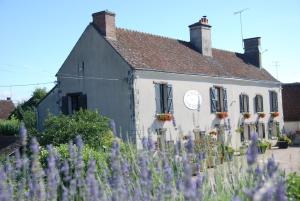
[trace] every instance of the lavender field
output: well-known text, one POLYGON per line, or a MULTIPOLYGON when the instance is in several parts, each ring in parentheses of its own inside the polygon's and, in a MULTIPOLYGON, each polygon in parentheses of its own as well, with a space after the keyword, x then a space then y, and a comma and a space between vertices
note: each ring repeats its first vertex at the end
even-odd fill
POLYGON ((190 138, 185 144, 178 142, 172 147, 162 151, 155 150, 154 144, 151 139, 143 139, 144 150, 136 150, 133 145, 114 140, 111 150, 94 150, 85 145, 79 136, 67 145, 56 147, 48 144, 47 148, 40 147, 34 137, 28 146, 25 126, 20 129, 23 147, 12 156, 2 159, 0 166, 0 201, 13 200, 79 200, 86 200, 95 201, 99 200, 124 201, 136 201, 185 200, 189 201, 200 200, 237 200, 276 200, 281 201, 288 200, 297 200, 297 197, 287 196, 287 184, 285 174, 279 169, 273 158, 269 158, 268 162, 262 166, 257 164, 258 149, 256 145, 257 139, 256 133, 252 135, 252 140, 245 156, 234 156, 233 159, 208 169, 207 162, 209 158, 206 152, 196 149, 193 142, 190 138))

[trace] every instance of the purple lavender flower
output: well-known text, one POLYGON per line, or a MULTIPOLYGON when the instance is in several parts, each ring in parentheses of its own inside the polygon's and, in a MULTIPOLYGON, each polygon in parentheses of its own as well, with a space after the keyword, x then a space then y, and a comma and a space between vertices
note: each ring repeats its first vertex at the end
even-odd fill
POLYGON ((192 136, 188 136, 188 139, 185 147, 187 152, 187 153, 192 154, 193 152, 193 148, 194 146, 193 141, 191 137, 192 136))
POLYGON ((115 137, 116 136, 117 138, 118 135, 115 122, 113 119, 110 119, 109 122, 109 126, 111 129, 115 137))
POLYGON ((232 201, 241 201, 239 197, 240 196, 235 195, 232 199, 232 201))
POLYGON ((284 180, 281 178, 278 182, 276 186, 276 196, 275 196, 278 201, 287 201, 286 190, 286 188, 284 180))
POLYGON ((48 145, 48 156, 47 160, 48 164, 48 169, 46 170, 47 174, 47 199, 50 200, 57 200, 57 192, 60 181, 60 178, 58 170, 56 166, 55 153, 53 148, 52 145, 48 145))
POLYGON ((147 150, 148 146, 148 141, 146 137, 143 137, 142 140, 142 145, 144 150, 147 150))
POLYGON ((26 130, 24 122, 21 122, 19 132, 21 139, 21 143, 23 147, 26 146, 27 140, 27 130, 26 130))
POLYGON ((165 158, 163 162, 164 179, 164 191, 165 199, 172 199, 173 189, 173 173, 171 168, 166 158, 165 158))
POLYGON ((278 166, 275 161, 274 158, 273 154, 272 157, 268 159, 267 166, 267 172, 270 178, 271 177, 272 177, 275 172, 277 171, 278 167, 278 166))
POLYGON ((155 148, 155 144, 151 136, 149 136, 148 139, 148 149, 149 151, 153 151, 155 148))
POLYGON ((183 187, 184 197, 186 201, 195 200, 196 196, 195 187, 195 185, 192 180, 192 169, 187 158, 185 156, 183 160, 184 172, 184 181, 183 179, 184 185, 183 187))
POLYGON ((96 170, 96 164, 94 159, 90 159, 86 179, 87 196, 87 200, 95 201, 100 200, 101 200, 101 194, 99 191, 100 187, 98 182, 95 176, 96 170))
POLYGON ((257 134, 255 133, 253 133, 251 137, 251 142, 248 148, 247 153, 247 161, 249 165, 251 165, 255 163, 257 158, 258 153, 257 140, 257 134))

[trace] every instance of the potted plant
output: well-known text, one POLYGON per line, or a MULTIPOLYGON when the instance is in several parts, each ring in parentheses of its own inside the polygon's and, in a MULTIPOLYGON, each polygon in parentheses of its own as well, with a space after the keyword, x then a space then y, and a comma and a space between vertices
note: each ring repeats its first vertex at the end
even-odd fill
POLYGON ((278 137, 277 146, 281 149, 285 149, 289 147, 287 146, 291 144, 291 140, 285 135, 281 135, 278 137))
POLYGON ((228 117, 228 113, 226 112, 217 112, 216 114, 219 119, 223 119, 228 117))
POLYGON ((225 157, 228 161, 232 161, 234 152, 235 150, 230 146, 225 146, 225 157))
POLYGON ((278 117, 279 116, 279 112, 271 112, 271 116, 274 118, 278 117))
POLYGON ((267 115, 263 112, 258 112, 258 113, 259 118, 263 118, 267 115))
POLYGON ((251 114, 248 112, 247 112, 243 113, 244 120, 245 119, 247 119, 251 117, 251 114))
POLYGON ((266 152, 266 150, 269 146, 269 143, 267 141, 263 140, 259 140, 257 145, 258 147, 258 152, 262 154, 266 152))
POLYGON ((162 121, 170 121, 174 118, 173 117, 171 113, 164 113, 162 114, 157 114, 156 116, 157 120, 162 121))

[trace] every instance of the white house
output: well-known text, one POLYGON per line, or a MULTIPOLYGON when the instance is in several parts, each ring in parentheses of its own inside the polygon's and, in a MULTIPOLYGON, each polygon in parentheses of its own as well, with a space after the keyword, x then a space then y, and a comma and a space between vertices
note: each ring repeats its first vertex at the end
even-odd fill
POLYGON ((261 65, 260 37, 244 39, 245 53, 238 53, 212 48, 211 43, 211 28, 205 15, 200 21, 189 26, 190 34, 190 41, 184 41, 115 27, 115 14, 106 10, 93 14, 93 21, 89 24, 57 73, 57 84, 44 100, 38 105, 38 127, 43 130, 43 122, 48 112, 70 114, 80 108, 98 109, 102 113, 115 121, 117 128, 121 128, 123 137, 127 135, 140 146, 141 137, 151 134, 155 138, 159 137, 161 140, 174 141, 186 135, 193 135, 207 134, 213 130, 225 134, 225 142, 237 147, 256 130, 261 138, 269 138, 282 128, 283 124, 281 90, 281 83, 271 76, 261 65), (243 128, 240 133, 235 131, 239 128, 243 128))

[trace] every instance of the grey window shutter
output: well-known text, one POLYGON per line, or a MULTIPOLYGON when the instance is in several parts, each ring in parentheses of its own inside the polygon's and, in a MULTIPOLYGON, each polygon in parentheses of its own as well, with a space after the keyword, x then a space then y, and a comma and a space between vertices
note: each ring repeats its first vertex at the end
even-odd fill
POLYGON ((156 83, 155 82, 154 88, 155 86, 155 93, 156 109, 156 113, 158 114, 162 113, 161 104, 161 97, 160 88, 160 84, 156 83))
POLYGON ((246 112, 249 112, 249 97, 250 96, 246 95, 246 112))
POLYGON ((240 113, 243 113, 244 111, 244 107, 243 96, 241 93, 239 97, 240 103, 240 113))
POLYGON ((168 113, 172 113, 174 112, 173 103, 173 92, 172 85, 168 84, 167 87, 167 109, 168 113))
POLYGON ((227 91, 224 87, 223 90, 223 103, 224 111, 227 112, 228 112, 228 108, 227 101, 228 103, 227 98, 227 91))
POLYGON ((69 113, 68 110, 68 96, 63 96, 62 99, 62 105, 61 109, 62 113, 63 114, 67 115, 69 113))
POLYGON ((85 94, 81 95, 80 94, 79 101, 79 107, 82 109, 87 109, 87 95, 85 94))
POLYGON ((217 111, 217 93, 216 88, 212 87, 211 86, 210 91, 211 107, 211 112, 214 113, 217 111))

